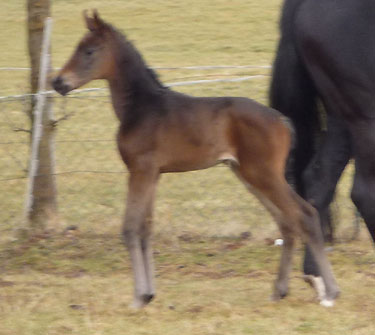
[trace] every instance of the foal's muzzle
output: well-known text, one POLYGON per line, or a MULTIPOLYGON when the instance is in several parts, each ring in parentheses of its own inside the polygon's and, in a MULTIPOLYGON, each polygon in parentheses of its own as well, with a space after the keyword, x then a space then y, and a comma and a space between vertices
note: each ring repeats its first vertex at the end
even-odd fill
POLYGON ((65 84, 63 79, 59 76, 58 76, 53 79, 52 84, 53 88, 59 93, 64 96, 73 89, 69 84, 65 84))

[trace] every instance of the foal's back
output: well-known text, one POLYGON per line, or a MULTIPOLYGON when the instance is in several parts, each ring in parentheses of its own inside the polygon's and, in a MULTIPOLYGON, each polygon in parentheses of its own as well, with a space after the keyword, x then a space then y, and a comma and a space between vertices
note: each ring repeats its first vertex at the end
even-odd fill
POLYGON ((282 150, 282 154, 286 155, 285 151, 289 151, 290 137, 290 132, 281 115, 276 111, 266 107, 250 99, 235 97, 194 97, 171 91, 164 95, 163 109, 165 109, 164 113, 156 112, 150 114, 156 116, 144 121, 144 126, 139 129, 145 133, 143 139, 148 136, 150 149, 156 152, 161 172, 179 172, 206 168, 224 160, 230 160, 238 162, 242 159, 249 159, 253 160, 261 156, 274 154, 265 148, 273 148, 282 145, 287 149, 282 150))

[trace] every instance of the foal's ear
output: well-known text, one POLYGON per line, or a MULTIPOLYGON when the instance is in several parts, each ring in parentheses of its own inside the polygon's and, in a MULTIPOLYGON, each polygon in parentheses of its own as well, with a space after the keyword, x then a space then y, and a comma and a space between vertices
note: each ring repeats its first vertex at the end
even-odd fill
POLYGON ((98 31, 102 28, 103 28, 105 24, 103 20, 100 18, 98 13, 96 9, 94 9, 93 12, 93 17, 89 17, 87 14, 87 10, 85 10, 83 11, 83 15, 86 25, 86 26, 90 31, 95 32, 93 31, 98 31))

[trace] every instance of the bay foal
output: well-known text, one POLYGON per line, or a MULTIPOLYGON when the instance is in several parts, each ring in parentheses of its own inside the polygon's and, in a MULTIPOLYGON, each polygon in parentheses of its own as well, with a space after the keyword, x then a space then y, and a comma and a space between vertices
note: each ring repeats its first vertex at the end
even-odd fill
POLYGON ((94 79, 106 79, 109 84, 113 106, 120 123, 117 139, 120 154, 130 173, 128 185, 127 207, 123 229, 123 236, 131 258, 135 286, 133 306, 140 308, 150 302, 154 296, 153 264, 150 240, 152 211, 156 186, 160 173, 181 172, 208 168, 220 162, 226 162, 247 188, 257 196, 276 219, 285 242, 283 248, 278 276, 275 285, 273 297, 278 300, 287 294, 289 273, 295 236, 300 234, 311 248, 318 263, 327 289, 321 303, 331 305, 339 292, 328 261, 324 252, 317 214, 314 209, 295 193, 284 180, 284 165, 290 149, 291 135, 285 119, 276 111, 245 98, 222 97, 216 98, 193 97, 172 91, 161 84, 152 70, 148 68, 136 48, 115 28, 101 19, 95 10, 92 17, 84 16, 88 32, 79 43, 74 53, 53 81, 54 89, 63 95, 94 79))

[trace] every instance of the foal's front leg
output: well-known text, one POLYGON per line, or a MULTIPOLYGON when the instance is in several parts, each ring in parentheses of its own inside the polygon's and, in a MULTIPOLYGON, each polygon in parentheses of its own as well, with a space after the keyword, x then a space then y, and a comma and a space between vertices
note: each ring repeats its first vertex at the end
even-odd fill
POLYGON ((152 255, 149 238, 151 231, 151 221, 152 205, 158 177, 158 173, 150 171, 144 171, 142 172, 131 172, 129 179, 128 190, 127 205, 123 230, 124 240, 130 255, 134 280, 134 301, 132 307, 138 308, 142 307, 151 301, 154 295, 152 255))
POLYGON ((151 243, 152 227, 152 216, 153 212, 154 196, 155 192, 153 192, 153 196, 148 203, 147 206, 146 216, 142 226, 141 241, 141 245, 143 258, 146 274, 148 284, 148 288, 150 293, 149 300, 150 301, 152 300, 155 294, 154 275, 154 270, 153 251, 151 243))

